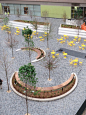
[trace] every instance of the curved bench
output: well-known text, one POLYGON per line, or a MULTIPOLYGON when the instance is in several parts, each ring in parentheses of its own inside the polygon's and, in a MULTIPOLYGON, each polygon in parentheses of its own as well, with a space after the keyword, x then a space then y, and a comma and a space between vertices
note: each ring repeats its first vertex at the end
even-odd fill
MULTIPOLYGON (((74 78, 75 74, 71 74, 70 78, 65 82, 59 85, 50 87, 36 87, 35 90, 48 91, 56 90, 64 87, 68 85, 74 78)), ((15 72, 15 77, 16 81, 24 87, 26 87, 26 84, 20 80, 20 78, 18 76, 18 72, 15 72)), ((34 90, 34 87, 29 85, 27 85, 27 88, 30 89, 34 90)))
POLYGON ((36 59, 38 59, 42 56, 42 52, 44 55, 44 53, 41 49, 35 48, 28 47, 30 48, 26 47, 23 47, 25 48, 21 48, 21 50, 25 50, 30 49, 36 52, 37 52, 38 55, 37 55, 36 59))

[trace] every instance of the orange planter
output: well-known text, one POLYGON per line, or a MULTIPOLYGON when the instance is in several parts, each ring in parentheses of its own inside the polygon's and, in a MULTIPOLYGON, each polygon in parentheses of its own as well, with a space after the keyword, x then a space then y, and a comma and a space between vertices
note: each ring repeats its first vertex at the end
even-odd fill
POLYGON ((86 27, 84 22, 81 26, 81 29, 86 31, 86 27))

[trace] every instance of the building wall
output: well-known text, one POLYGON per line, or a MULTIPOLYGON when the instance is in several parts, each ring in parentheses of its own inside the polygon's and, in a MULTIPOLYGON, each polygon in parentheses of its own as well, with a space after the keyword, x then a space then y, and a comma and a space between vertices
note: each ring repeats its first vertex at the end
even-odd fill
POLYGON ((17 9, 19 9, 19 13, 22 15, 30 15, 30 11, 32 14, 32 15, 41 16, 41 10, 40 5, 35 5, 21 4, 2 4, 3 8, 3 12, 4 10, 4 6, 9 6, 10 8, 10 14, 15 14, 16 16, 17 12, 17 9), (24 14, 24 7, 28 7, 28 14, 24 14))
POLYGON ((43 11, 47 11, 48 13, 48 17, 61 18, 63 18, 63 14, 66 13, 68 19, 72 18, 71 17, 71 6, 59 6, 45 5, 41 5, 41 16, 43 17, 43 12, 42 14, 43 11))
POLYGON ((0 2, 0 14, 2 14, 2 6, 0 2))

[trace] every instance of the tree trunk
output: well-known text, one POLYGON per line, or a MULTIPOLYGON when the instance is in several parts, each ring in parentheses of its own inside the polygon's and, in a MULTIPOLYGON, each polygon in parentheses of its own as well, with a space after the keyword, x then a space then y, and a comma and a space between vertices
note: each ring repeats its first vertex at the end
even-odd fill
POLYGON ((26 102, 27 114, 28 115, 28 105, 27 94, 27 81, 26 84, 26 102))
POLYGON ((13 44, 12 35, 10 35, 11 37, 11 42, 12 54, 12 58, 13 56, 13 44))
POLYGON ((12 58, 13 56, 13 44, 12 46, 12 58))
MULTIPOLYGON (((29 54, 30 64, 31 62, 31 57, 30 48, 29 50, 29 54)), ((28 48, 29 46, 29 41, 28 43, 28 48)))
POLYGON ((5 68, 6 76, 8 88, 8 92, 9 90, 9 86, 7 74, 7 70, 5 68))
POLYGON ((49 69, 49 81, 50 79, 50 67, 49 69))

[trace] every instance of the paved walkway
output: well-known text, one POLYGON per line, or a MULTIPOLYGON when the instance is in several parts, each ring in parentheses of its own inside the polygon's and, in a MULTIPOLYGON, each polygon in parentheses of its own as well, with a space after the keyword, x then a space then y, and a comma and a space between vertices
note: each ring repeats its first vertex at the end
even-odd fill
MULTIPOLYGON (((37 84, 37 86, 43 87, 44 86, 51 86, 60 84, 68 79, 72 72, 76 73, 78 77, 79 83, 78 81, 78 85, 76 88, 72 93, 65 97, 61 99, 49 102, 40 102, 28 100, 28 110, 31 115, 75 115, 80 107, 84 101, 86 97, 86 83, 85 79, 86 75, 86 61, 85 59, 82 67, 82 71, 78 74, 81 68, 81 66, 74 68, 70 66, 69 65, 69 61, 67 61, 71 58, 75 58, 74 56, 68 55, 67 59, 64 59, 62 54, 60 52, 60 56, 59 60, 60 60, 57 65, 59 65, 60 66, 53 71, 52 70, 51 75, 52 81, 50 82, 46 79, 48 79, 48 71, 42 66, 39 65, 43 62, 40 61, 32 64, 34 65, 36 69, 37 75, 39 81, 37 84)), ((0 67, 0 78, 3 79, 3 87, 2 91, 0 88, 0 115, 25 115, 26 113, 26 105, 25 100, 26 99, 22 98, 14 93, 10 87, 12 93, 7 93, 7 84, 4 71, 0 67)), ((62 36, 58 35, 58 28, 63 21, 60 19, 56 19, 48 18, 48 19, 52 26, 51 27, 52 32, 51 33, 49 37, 49 43, 50 51, 54 50, 56 51, 62 47, 68 49, 72 50, 79 51, 78 44, 74 47, 68 47, 67 44, 60 44, 57 42, 57 38, 59 38, 62 36)), ((15 37, 19 42, 17 46, 14 49, 14 54, 15 58, 13 61, 13 66, 12 64, 11 69, 9 72, 9 81, 11 76, 14 71, 18 71, 19 67, 25 64, 29 63, 28 52, 16 52, 16 49, 20 49, 20 48, 25 46, 24 37, 21 35, 22 33, 20 35, 15 37)), ((5 39, 7 38, 7 34, 3 31, 0 30, 0 36, 1 34, 0 41, 0 59, 1 61, 2 49, 4 49, 8 54, 8 59, 11 60, 11 49, 7 47, 7 46, 5 43, 5 39)), ((46 40, 43 42, 42 42, 34 37, 33 40, 34 38, 35 47, 39 47, 48 52, 46 49, 47 48, 47 44, 46 40)), ((19 19, 25 20, 29 20, 31 19, 27 16, 20 16, 20 18, 17 17, 13 15, 9 17, 10 19, 8 20, 14 20, 14 19, 18 20, 19 19)), ((34 52, 33 54, 32 52, 32 61, 38 55, 34 52)), ((37 18, 38 21, 44 21, 44 18, 37 18)), ((84 50, 81 52, 85 53, 86 51, 84 50)), ((71 40, 74 38, 70 37, 70 41, 71 40)), ((80 60, 82 60, 81 57, 80 60)))

